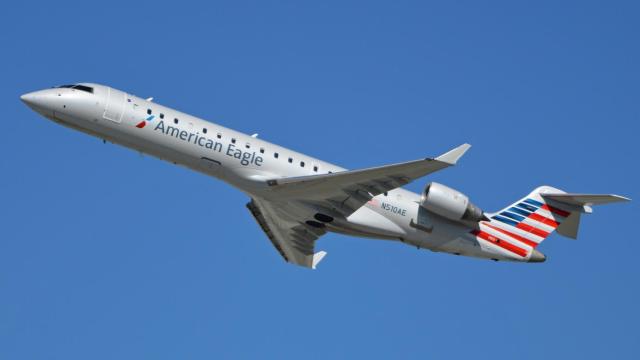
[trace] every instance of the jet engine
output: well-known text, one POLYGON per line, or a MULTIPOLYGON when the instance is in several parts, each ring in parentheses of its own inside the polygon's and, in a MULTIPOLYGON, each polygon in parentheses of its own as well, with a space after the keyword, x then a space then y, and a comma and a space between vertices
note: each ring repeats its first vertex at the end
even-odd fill
POLYGON ((454 221, 464 221, 477 222, 487 219, 482 210, 478 207, 469 201, 467 196, 453 189, 438 183, 432 182, 426 186, 421 198, 420 205, 429 211, 454 221))

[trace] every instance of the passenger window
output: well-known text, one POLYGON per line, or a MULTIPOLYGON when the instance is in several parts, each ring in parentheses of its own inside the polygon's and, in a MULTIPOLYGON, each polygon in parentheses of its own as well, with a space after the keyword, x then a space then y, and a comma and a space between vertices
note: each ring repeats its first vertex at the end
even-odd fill
POLYGON ((160 115, 160 119, 164 119, 164 114, 162 113, 160 113, 159 117, 160 115))
POLYGON ((302 160, 300 163, 301 168, 302 167, 306 166, 305 165, 305 164, 302 160))
POLYGON ((236 143, 236 139, 234 138, 232 138, 231 141, 234 145, 236 143))
POLYGON ((179 120, 176 118, 174 118, 174 123, 177 124, 178 124, 179 120))
POLYGON ((291 163, 293 162, 293 160, 290 156, 290 158, 288 158, 288 162, 291 163))
POLYGON ((278 158, 279 156, 280 155, 276 152, 275 154, 274 152, 274 158, 278 158))
POLYGON ((217 135, 218 140, 219 139, 223 138, 222 137, 222 136, 219 132, 217 135))
POLYGON ((247 142, 245 146, 248 150, 250 148, 250 144, 248 143, 247 142))
POLYGON ((265 152, 264 148, 260 148, 260 153, 264 153, 265 152))
POLYGON ((318 170, 318 166, 314 166, 313 168, 314 172, 317 172, 318 170))
POLYGON ((147 114, 150 115, 152 114, 152 110, 151 109, 147 109, 147 114))
POLYGON ((207 128, 203 128, 203 133, 206 134, 207 132, 207 128))

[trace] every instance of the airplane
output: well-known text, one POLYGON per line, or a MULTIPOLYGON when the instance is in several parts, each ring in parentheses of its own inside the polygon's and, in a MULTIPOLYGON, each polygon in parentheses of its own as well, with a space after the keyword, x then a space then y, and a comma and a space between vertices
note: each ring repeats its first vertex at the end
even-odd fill
POLYGON ((471 145, 463 144, 437 157, 356 170, 349 170, 260 139, 187 114, 108 86, 92 83, 77 83, 27 93, 20 97, 25 104, 39 114, 59 124, 196 171, 224 181, 245 193, 250 199, 246 206, 260 227, 286 262, 314 269, 326 255, 326 251, 315 251, 315 241, 328 232, 367 238, 398 241, 422 249, 490 260, 536 263, 544 262, 547 257, 536 248, 554 231, 569 238, 577 239, 581 214, 592 212, 592 205, 631 200, 621 196, 609 194, 582 194, 568 193, 550 186, 541 186, 502 210, 493 213, 485 212, 469 200, 465 194, 436 182, 428 183, 420 195, 401 188, 413 181, 456 164, 471 145))

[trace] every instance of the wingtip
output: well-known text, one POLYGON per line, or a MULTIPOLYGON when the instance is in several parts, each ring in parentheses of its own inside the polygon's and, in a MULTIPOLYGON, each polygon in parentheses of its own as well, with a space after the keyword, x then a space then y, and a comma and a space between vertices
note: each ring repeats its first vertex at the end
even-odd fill
POLYGON ((437 157, 436 160, 451 164, 451 165, 455 165, 460 158, 467 152, 471 145, 467 143, 465 143, 449 151, 448 152, 437 157))
POLYGON ((616 200, 622 202, 627 202, 632 201, 632 199, 627 197, 613 194, 611 195, 619 200, 616 200))
POLYGON ((323 251, 318 251, 320 252, 316 252, 313 256, 312 263, 312 269, 316 269, 317 266, 320 262, 327 254, 327 252, 323 251))

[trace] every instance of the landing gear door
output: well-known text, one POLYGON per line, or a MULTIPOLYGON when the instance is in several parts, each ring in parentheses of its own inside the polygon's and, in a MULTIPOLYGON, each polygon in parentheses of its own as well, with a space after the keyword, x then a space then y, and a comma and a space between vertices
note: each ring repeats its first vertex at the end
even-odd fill
POLYGON ((117 123, 121 123, 124 111, 126 100, 126 93, 113 89, 109 87, 107 90, 106 103, 103 118, 117 123))

